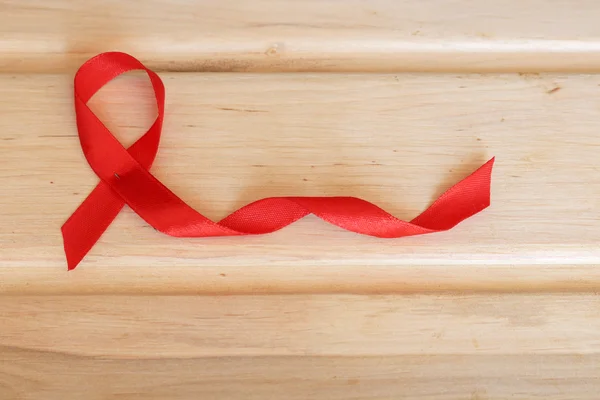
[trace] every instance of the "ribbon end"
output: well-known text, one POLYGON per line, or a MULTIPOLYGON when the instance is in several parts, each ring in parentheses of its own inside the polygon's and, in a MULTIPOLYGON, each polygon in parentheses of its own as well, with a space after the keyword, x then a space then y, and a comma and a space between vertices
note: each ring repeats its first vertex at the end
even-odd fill
POLYGON ((68 267, 68 271, 72 271, 73 270, 77 267, 78 263, 79 262, 70 262, 68 261, 67 263, 68 267))
POLYGON ((69 257, 67 257, 67 270, 70 271, 74 270, 79 264, 81 260, 78 260, 72 259, 69 257))
POLYGON ((492 168, 495 162, 496 157, 494 156, 483 165, 486 165, 490 167, 488 168, 492 168))
POLYGON ((495 157, 492 158, 467 177, 450 188, 427 209, 413 220, 411 222, 425 228, 440 231, 450 229, 466 219, 489 207, 491 203, 491 182, 493 166, 495 161, 495 157))
POLYGON ((69 244, 73 242, 68 238, 67 228, 66 230, 64 225, 61 230, 63 238, 63 245, 66 258, 68 271, 74 270, 79 264, 85 255, 85 251, 83 254, 77 247, 73 247, 73 246, 69 244))
POLYGON ((495 155, 483 165, 476 171, 471 175, 481 175, 485 181, 485 185, 484 187, 487 198, 486 206, 484 208, 488 207, 491 203, 491 181, 493 168, 495 161, 495 155))

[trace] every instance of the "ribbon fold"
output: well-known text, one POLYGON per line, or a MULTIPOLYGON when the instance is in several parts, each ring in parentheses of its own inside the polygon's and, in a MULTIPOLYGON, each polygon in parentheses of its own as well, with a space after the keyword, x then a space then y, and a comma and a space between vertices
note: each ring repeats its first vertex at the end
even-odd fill
POLYGON ((410 222, 400 220, 370 202, 354 197, 274 197, 258 200, 243 207, 218 222, 210 220, 189 206, 152 175, 149 171, 158 150, 164 114, 165 88, 159 76, 130 55, 118 52, 109 52, 97 55, 83 64, 75 76, 74 83, 75 111, 81 147, 90 166, 101 180, 98 184, 62 227, 65 252, 69 271, 76 267, 126 204, 150 225, 164 234, 179 237, 202 237, 265 234, 279 230, 311 213, 332 224, 356 233, 384 238, 393 238, 437 232, 447 230, 489 206, 490 202, 490 183, 494 158, 440 196, 432 205, 410 222), (86 104, 91 97, 107 83, 119 75, 132 70, 144 70, 150 79, 155 95, 158 108, 158 115, 152 126, 129 148, 125 149, 86 104))

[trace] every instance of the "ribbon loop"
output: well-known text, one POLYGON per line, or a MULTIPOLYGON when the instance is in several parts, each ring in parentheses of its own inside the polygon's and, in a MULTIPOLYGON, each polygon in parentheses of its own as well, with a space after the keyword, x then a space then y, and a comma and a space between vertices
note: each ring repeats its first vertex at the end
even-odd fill
POLYGON ((426 210, 410 222, 400 220, 373 204, 361 199, 352 197, 275 197, 258 200, 243 207, 217 223, 207 218, 190 207, 153 176, 149 171, 158 150, 164 114, 165 89, 160 77, 132 56, 124 53, 112 52, 101 54, 84 63, 75 76, 75 106, 79 136, 83 152, 88 162, 101 181, 62 227, 65 251, 69 270, 75 268, 126 204, 155 229, 168 235, 180 237, 197 237, 263 234, 276 231, 311 213, 326 221, 353 232, 384 238, 392 238, 436 232, 449 229, 487 207, 490 202, 490 186, 493 158, 469 176, 448 190, 426 210), (111 80, 124 73, 133 70, 144 70, 152 83, 157 103, 158 113, 152 127, 126 150, 86 104, 91 97, 111 80))

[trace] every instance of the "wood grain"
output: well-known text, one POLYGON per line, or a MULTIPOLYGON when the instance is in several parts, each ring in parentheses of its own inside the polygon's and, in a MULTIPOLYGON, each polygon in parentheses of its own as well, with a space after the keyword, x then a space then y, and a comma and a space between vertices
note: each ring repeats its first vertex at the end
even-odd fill
POLYGON ((1 0, 0 8, 0 71, 29 71, 34 72, 71 71, 87 58, 102 51, 117 50, 129 52, 141 58, 152 67, 168 71, 500 71, 526 72, 553 71, 597 71, 600 67, 600 11, 595 0, 524 0, 507 0, 500 2, 441 0, 414 1, 410 0, 309 0, 201 1, 179 0, 128 1, 74 0, 1 0))
POLYGON ((326 357, 304 356, 269 357, 217 357, 211 358, 130 360, 100 359, 46 352, 3 350, 4 363, 0 363, 0 395, 4 399, 59 400, 82 399, 101 400, 110 399, 193 400, 198 398, 223 399, 257 399, 389 400, 401 398, 442 400, 535 399, 570 400, 574 398, 584 400, 595 400, 600 380, 597 355, 512 355, 496 356, 476 355, 452 356, 444 355, 375 357, 326 357))
POLYGON ((140 399, 249 398, 281 398, 286 391, 291 398, 388 399, 396 398, 469 399, 519 398, 592 399, 599 387, 598 354, 600 343, 597 314, 600 298, 594 295, 481 295, 467 296, 209 296, 15 296, 0 296, 0 353, 0 394, 3 399, 77 399, 87 392, 90 399, 140 399), (43 334, 36 330, 44 326, 43 334))
POLYGON ((600 321, 595 316, 600 303, 600 297, 594 294, 514 295, 457 295, 372 296, 338 295, 199 296, 0 296, 1 346, 12 348, 105 358, 184 358, 230 356, 378 356, 439 354, 447 355, 470 354, 486 355, 563 354, 598 354, 600 350, 600 321), (44 327, 43 335, 31 327, 44 327))
MULTIPOLYGON (((600 230, 597 219, 600 186, 595 178, 599 167, 596 154, 599 143, 596 94, 600 80, 597 76, 537 75, 284 75, 163 74, 168 90, 167 119, 154 173, 185 200, 211 218, 218 219, 246 203, 262 197, 278 195, 349 195, 363 197, 404 218, 413 218, 440 193, 493 155, 497 157, 491 208, 447 233, 396 240, 382 240, 350 234, 311 217, 272 235, 239 238, 173 239, 155 232, 128 209, 123 211, 75 274, 66 274, 59 227, 97 182, 81 154, 74 125, 70 78, 50 75, 4 76, 2 82, 6 96, 1 107, 8 117, 0 122, 3 194, 0 218, 1 270, 0 290, 4 292, 128 292, 140 290, 196 293, 274 291, 285 292, 463 290, 597 290, 600 230)), ((153 108, 147 83, 141 77, 131 76, 111 84, 94 99, 93 106, 125 143, 130 143, 150 124, 153 108)))
MULTIPOLYGON (((500 2, 457 0, 359 0, 153 1, 0 0, 0 373, 0 400, 141 399, 324 399, 545 400, 596 399, 600 388, 600 320, 598 316, 600 280, 599 169, 599 75, 579 74, 600 71, 600 9, 595 0, 507 0, 500 2), (351 195, 368 199, 404 219, 413 218, 447 188, 492 156, 496 156, 491 207, 448 233, 384 241, 347 233, 311 217, 269 236, 181 240, 158 234, 126 208, 77 270, 67 273, 59 228, 97 182, 82 156, 75 128, 72 101, 72 73, 87 58, 108 49, 130 52, 161 73, 167 88, 167 116, 161 146, 152 172, 190 204, 214 220, 257 198, 276 195, 351 195), (471 72, 503 72, 492 76, 471 72)), ((134 73, 112 83, 94 98, 91 105, 124 144, 132 143, 149 125, 155 112, 147 81, 134 73)))

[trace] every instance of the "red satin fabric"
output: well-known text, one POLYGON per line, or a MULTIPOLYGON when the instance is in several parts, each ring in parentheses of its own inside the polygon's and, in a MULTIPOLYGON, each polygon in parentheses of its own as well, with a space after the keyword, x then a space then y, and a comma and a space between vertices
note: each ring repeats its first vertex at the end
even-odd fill
POLYGON ((102 53, 89 60, 79 69, 74 81, 75 106, 80 142, 87 161, 101 181, 63 226, 62 231, 69 270, 75 268, 126 204, 155 229, 168 235, 180 237, 197 237, 263 234, 276 231, 311 213, 328 222, 353 232, 384 238, 394 238, 448 230, 467 218, 486 208, 490 203, 490 181, 494 159, 490 160, 469 176, 448 190, 426 210, 410 222, 400 220, 371 203, 355 197, 278 197, 261 199, 245 206, 217 223, 210 220, 191 208, 153 176, 149 171, 157 153, 164 114, 165 89, 160 77, 132 56, 117 52, 102 53), (151 128, 130 147, 126 150, 87 106, 89 99, 108 82, 119 75, 132 70, 143 70, 148 74, 154 90, 158 107, 158 116, 151 128))

